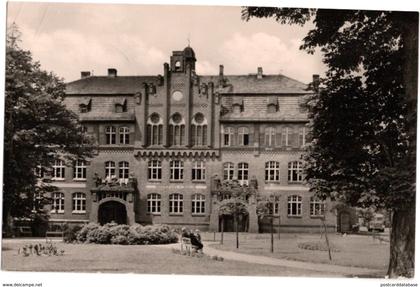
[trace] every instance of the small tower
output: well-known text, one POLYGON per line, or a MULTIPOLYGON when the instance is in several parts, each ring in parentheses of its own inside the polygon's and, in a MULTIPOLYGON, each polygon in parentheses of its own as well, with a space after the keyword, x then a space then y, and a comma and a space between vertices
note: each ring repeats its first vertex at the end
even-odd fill
POLYGON ((181 72, 185 73, 187 70, 187 66, 188 64, 193 72, 195 69, 195 64, 196 60, 194 51, 191 47, 187 46, 183 51, 173 51, 173 53, 171 57, 171 72, 181 72))

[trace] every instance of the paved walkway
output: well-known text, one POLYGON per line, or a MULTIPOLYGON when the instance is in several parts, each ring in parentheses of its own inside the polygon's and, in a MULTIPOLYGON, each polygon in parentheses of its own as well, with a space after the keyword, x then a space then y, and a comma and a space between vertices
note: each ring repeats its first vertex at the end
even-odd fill
MULTIPOLYGON (((286 267, 327 273, 329 274, 334 273, 341 276, 365 277, 368 276, 378 276, 384 271, 380 270, 366 268, 336 265, 320 263, 315 263, 298 261, 275 258, 265 256, 253 255, 215 249, 209 245, 214 242, 204 242, 204 253, 210 256, 216 255, 221 256, 225 259, 229 260, 245 262, 255 264, 259 264, 286 267)), ((175 243, 177 244, 157 245, 166 248, 179 248, 181 243, 175 243)))

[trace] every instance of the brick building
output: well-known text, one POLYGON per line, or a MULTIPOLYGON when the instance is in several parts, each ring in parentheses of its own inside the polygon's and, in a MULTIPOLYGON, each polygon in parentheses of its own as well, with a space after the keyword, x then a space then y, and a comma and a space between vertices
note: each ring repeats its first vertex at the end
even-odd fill
MULTIPOLYGON (((300 105, 305 96, 311 93, 307 85, 282 75, 265 75, 260 67, 256 74, 242 75, 225 75, 222 65, 218 76, 200 76, 195 73, 196 56, 192 48, 188 47, 181 51, 174 51, 168 64, 163 64, 163 75, 153 76, 119 76, 116 69, 108 69, 108 76, 94 76, 82 71, 80 79, 67 84, 65 102, 68 108, 77 113, 86 131, 97 145, 95 157, 86 162, 77 162, 72 165, 57 161, 53 168, 52 183, 61 189, 52 195, 54 200, 51 209, 51 222, 98 222, 103 223, 113 220, 120 223, 162 223, 179 226, 188 226, 205 230, 220 230, 219 208, 224 202, 217 190, 222 182, 232 181, 253 191, 245 200, 248 214, 241 217, 241 229, 253 232, 267 229, 266 223, 258 219, 256 212, 258 201, 265 196, 276 195, 274 213, 280 216, 281 231, 318 230, 321 216, 325 211, 327 224, 330 229, 335 229, 336 217, 327 203, 316 200, 302 181, 302 166, 301 157, 307 138, 307 115, 300 105)), ((231 218, 226 217, 225 230, 232 229, 231 218)), ((279 225, 276 218, 275 227, 279 225)))

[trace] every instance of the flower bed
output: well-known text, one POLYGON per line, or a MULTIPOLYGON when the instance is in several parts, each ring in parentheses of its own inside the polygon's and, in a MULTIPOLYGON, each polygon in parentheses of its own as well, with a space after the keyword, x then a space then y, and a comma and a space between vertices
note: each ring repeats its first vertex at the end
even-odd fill
POLYGON ((76 234, 74 242, 88 243, 105 244, 136 245, 159 244, 163 244, 176 243, 178 240, 178 236, 174 230, 165 225, 153 225, 143 226, 138 224, 130 226, 128 225, 118 225, 114 223, 109 223, 102 226, 95 223, 90 223, 83 226, 76 234))
MULTIPOLYGON (((298 243, 298 247, 302 249, 311 250, 324 251, 328 251, 328 247, 326 243, 325 242, 321 242, 317 241, 319 242, 304 242, 298 243)), ((339 252, 339 250, 334 246, 330 243, 330 250, 333 252, 339 252)))

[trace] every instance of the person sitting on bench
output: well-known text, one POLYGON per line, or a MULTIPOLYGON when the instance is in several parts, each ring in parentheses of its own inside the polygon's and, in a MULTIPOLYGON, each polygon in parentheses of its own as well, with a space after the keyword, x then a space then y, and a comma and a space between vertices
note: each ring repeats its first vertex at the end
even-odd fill
POLYGON ((191 245, 198 251, 204 252, 203 251, 203 245, 201 241, 201 237, 199 233, 196 229, 196 233, 190 233, 190 235, 191 245))

